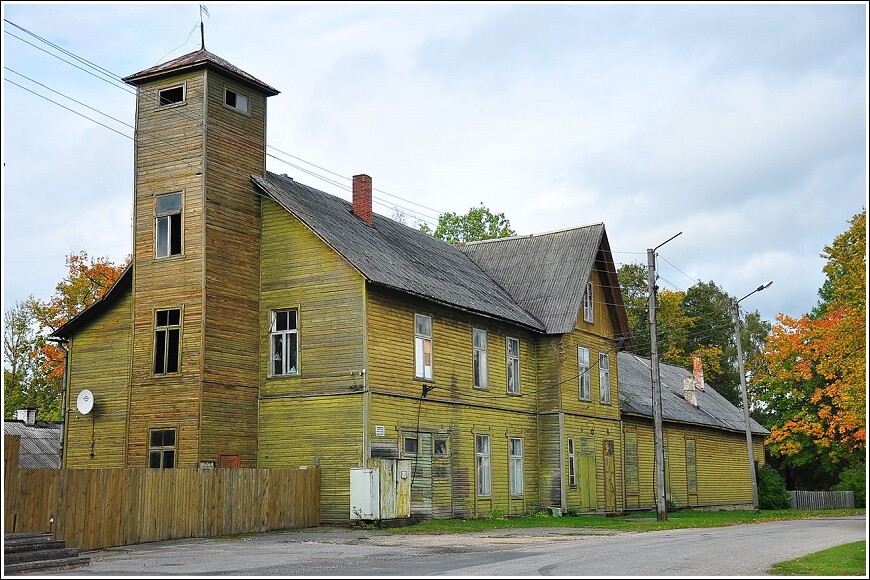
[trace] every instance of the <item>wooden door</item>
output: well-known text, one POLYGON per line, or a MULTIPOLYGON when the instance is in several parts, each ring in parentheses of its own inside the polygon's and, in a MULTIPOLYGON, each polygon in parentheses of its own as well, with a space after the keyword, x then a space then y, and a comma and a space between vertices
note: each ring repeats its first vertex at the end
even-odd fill
POLYGON ((616 509, 616 494, 615 475, 614 444, 614 440, 603 440, 602 445, 604 464, 604 488, 605 510, 612 511, 616 509))

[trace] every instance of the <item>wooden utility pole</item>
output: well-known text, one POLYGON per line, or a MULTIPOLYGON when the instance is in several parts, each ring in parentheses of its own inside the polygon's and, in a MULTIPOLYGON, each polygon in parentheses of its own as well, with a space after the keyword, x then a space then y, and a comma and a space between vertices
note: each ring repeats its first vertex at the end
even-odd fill
POLYGON ((662 423, 661 393, 659 359, 657 340, 656 311, 656 280, 655 251, 662 246, 682 233, 682 231, 656 247, 647 251, 648 261, 649 311, 651 349, 651 368, 652 400, 654 431, 654 452, 656 472, 656 503, 657 521, 667 521, 667 513, 666 502, 663 428, 662 423))

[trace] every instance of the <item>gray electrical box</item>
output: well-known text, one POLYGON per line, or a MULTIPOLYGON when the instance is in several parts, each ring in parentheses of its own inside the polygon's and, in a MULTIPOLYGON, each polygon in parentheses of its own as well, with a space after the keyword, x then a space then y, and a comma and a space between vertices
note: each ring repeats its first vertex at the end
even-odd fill
POLYGON ((368 468, 352 468, 350 475, 350 520, 373 520, 407 518, 411 516, 410 501, 412 460, 388 459, 370 459, 368 468))

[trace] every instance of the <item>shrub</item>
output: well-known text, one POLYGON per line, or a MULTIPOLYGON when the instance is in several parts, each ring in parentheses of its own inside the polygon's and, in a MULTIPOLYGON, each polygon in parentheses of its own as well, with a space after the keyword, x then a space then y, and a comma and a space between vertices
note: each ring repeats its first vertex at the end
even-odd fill
POLYGON ((838 491, 854 491, 855 507, 865 507, 866 495, 866 464, 862 462, 850 468, 844 470, 840 475, 840 482, 831 489, 838 491))
POLYGON ((791 506, 791 500, 783 478, 775 469, 767 464, 764 464, 757 472, 757 480, 759 507, 762 509, 789 509, 791 506))

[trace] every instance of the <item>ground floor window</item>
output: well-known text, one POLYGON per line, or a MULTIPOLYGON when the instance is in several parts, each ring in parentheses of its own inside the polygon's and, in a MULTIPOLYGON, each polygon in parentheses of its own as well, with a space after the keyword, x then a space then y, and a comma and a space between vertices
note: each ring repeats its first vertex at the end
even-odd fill
POLYGON ((510 489, 512 495, 523 495, 523 482, 524 478, 523 467, 523 442, 522 438, 509 438, 510 464, 509 474, 510 478, 510 489))
POLYGON ((174 429, 151 429, 149 435, 149 468, 171 468, 175 467, 176 445, 176 430, 174 429))
POLYGON ((490 435, 476 435, 476 465, 477 487, 477 494, 483 496, 491 495, 491 440, 490 435))

